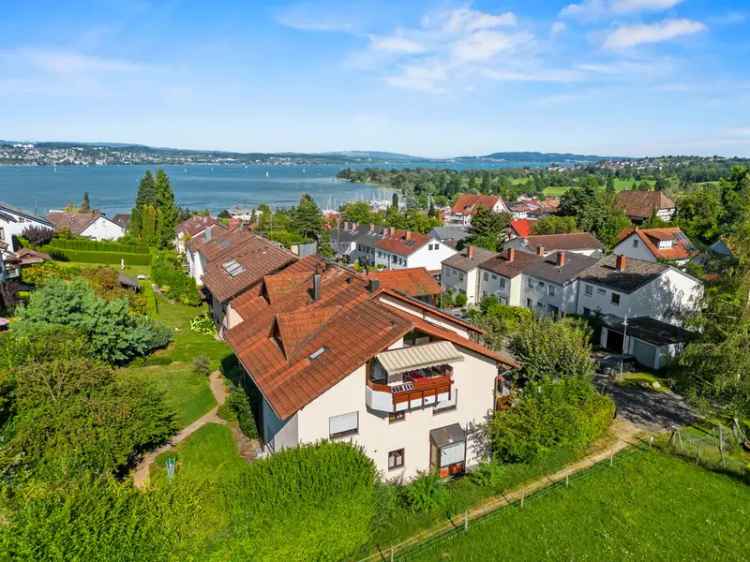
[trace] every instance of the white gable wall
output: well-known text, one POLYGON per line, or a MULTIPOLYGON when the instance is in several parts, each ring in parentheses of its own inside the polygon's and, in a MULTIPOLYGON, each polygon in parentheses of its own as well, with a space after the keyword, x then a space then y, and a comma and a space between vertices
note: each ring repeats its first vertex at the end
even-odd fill
POLYGON ((622 241, 614 248, 613 253, 616 255, 624 255, 628 257, 650 262, 658 262, 656 256, 648 249, 639 236, 633 233, 622 241))
POLYGON ((100 216, 80 234, 83 236, 96 240, 116 240, 120 238, 124 235, 124 229, 115 223, 105 217, 100 216))

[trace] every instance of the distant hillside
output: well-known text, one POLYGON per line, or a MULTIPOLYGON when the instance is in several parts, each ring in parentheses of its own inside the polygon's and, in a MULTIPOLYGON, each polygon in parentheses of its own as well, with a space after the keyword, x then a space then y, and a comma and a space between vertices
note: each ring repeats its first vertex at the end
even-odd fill
POLYGON ((619 157, 592 155, 587 155, 568 153, 519 152, 497 152, 482 156, 475 156, 463 157, 460 159, 475 160, 487 160, 511 162, 528 162, 567 163, 574 162, 578 163, 585 162, 596 162, 615 158, 620 159, 619 157))

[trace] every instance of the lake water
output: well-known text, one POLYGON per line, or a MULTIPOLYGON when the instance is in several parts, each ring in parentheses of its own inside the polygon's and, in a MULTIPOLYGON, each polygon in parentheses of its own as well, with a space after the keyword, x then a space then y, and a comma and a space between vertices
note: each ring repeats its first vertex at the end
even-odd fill
MULTIPOLYGON (((389 192, 378 187, 336 180, 335 175, 343 167, 335 165, 300 166, 242 165, 230 166, 193 165, 189 166, 161 166, 170 177, 178 205, 194 209, 210 209, 213 213, 236 206, 254 207, 264 202, 275 207, 284 207, 296 204, 303 193, 309 193, 322 208, 336 208, 346 201, 390 198, 389 192)), ((50 209, 59 209, 70 203, 80 203, 84 192, 88 192, 92 206, 110 215, 131 210, 139 181, 147 169, 155 170, 156 166, 135 165, 131 166, 0 166, 0 201, 40 214, 45 214, 50 209)), ((464 168, 468 166, 441 164, 434 167, 464 168)), ((420 164, 400 163, 399 167, 414 167, 420 164)))

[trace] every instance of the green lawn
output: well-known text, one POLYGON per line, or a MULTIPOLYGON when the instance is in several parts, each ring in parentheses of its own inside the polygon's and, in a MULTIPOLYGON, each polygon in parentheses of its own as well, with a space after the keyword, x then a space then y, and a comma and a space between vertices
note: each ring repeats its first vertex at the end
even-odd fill
POLYGON ((156 318, 173 328, 175 332, 174 340, 167 349, 155 353, 153 357, 162 362, 169 360, 173 361, 190 362, 197 356, 204 355, 212 361, 213 368, 218 368, 221 361, 225 359, 232 354, 231 350, 225 342, 218 340, 213 336, 201 334, 191 330, 190 323, 195 316, 208 312, 207 305, 195 307, 178 303, 173 304, 158 296, 159 307, 156 318))
POLYGON ((239 474, 248 466, 247 462, 239 456, 236 444, 229 428, 225 425, 211 423, 204 426, 175 448, 160 455, 152 468, 151 477, 151 482, 157 486, 164 483, 166 479, 166 473, 165 464, 168 458, 173 457, 176 461, 176 478, 193 481, 197 484, 204 482, 216 482, 230 478, 239 474))
POLYGON ((191 364, 176 362, 165 366, 158 365, 143 367, 133 367, 122 369, 120 372, 122 377, 133 377, 145 382, 149 381, 165 393, 167 404, 177 412, 177 423, 180 428, 185 427, 209 411, 216 403, 209 386, 208 377, 194 372, 191 364))
POLYGON ((662 393, 669 391, 669 388, 665 380, 651 373, 645 372, 627 372, 623 374, 622 380, 617 382, 618 385, 624 387, 631 387, 646 388, 651 391, 662 393))
MULTIPOLYGON (((117 271, 121 271, 119 265, 113 264, 90 263, 86 262, 66 261, 61 261, 60 264, 73 266, 81 268, 109 267, 117 271)), ((139 274, 143 274, 150 277, 150 266, 146 265, 126 265, 124 272, 127 275, 134 278, 139 274)))
POLYGON ((750 487, 730 477, 707 471, 693 464, 656 451, 641 451, 618 456, 612 468, 606 462, 584 477, 572 480, 569 488, 560 486, 527 500, 524 508, 513 506, 471 525, 468 533, 458 535, 452 540, 440 542, 416 553, 410 560, 635 560, 747 560, 747 526, 750 519, 750 487))
MULTIPOLYGON (((570 186, 553 186, 545 188, 544 193, 545 196, 550 196, 559 197, 572 187, 570 186)), ((615 191, 621 191, 633 189, 632 188, 634 181, 633 179, 627 179, 615 178, 615 191)), ((654 186, 656 180, 645 180, 649 185, 654 186)), ((639 180, 637 184, 641 183, 639 180)))

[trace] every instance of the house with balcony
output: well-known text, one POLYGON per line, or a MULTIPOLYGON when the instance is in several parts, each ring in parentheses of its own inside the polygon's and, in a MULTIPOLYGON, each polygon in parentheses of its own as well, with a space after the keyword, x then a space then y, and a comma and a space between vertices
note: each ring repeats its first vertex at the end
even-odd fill
POLYGON ((387 480, 406 481, 424 471, 433 470, 444 476, 459 473, 478 463, 484 453, 476 429, 496 407, 499 374, 519 366, 511 356, 489 350, 475 341, 478 329, 418 300, 381 287, 377 279, 367 279, 353 271, 311 256, 277 273, 265 276, 261 287, 234 300, 239 320, 226 335, 249 379, 262 393, 262 440, 266 454, 324 439, 345 441, 360 446, 387 480))
POLYGON ((351 263, 358 262, 364 266, 388 269, 424 268, 431 272, 439 272, 443 260, 456 253, 456 250, 430 235, 372 224, 362 225, 346 222, 331 231, 332 245, 338 255, 351 263))
POLYGON ((630 258, 654 262, 666 262, 681 266, 686 264, 694 257, 698 255, 699 251, 682 231, 679 227, 659 228, 644 229, 637 227, 623 231, 619 236, 619 241, 612 252, 617 255, 624 255, 630 258))
POLYGON ((504 244, 504 249, 513 248, 518 251, 547 256, 555 252, 562 251, 579 254, 587 256, 600 257, 605 249, 604 245, 590 233, 584 232, 567 233, 544 235, 530 235, 523 237, 512 238, 504 244))
POLYGON ((443 292, 466 295, 468 305, 474 305, 479 303, 479 265, 497 255, 496 253, 473 245, 469 245, 452 256, 442 262, 441 281, 443 292))
POLYGON ((602 323, 600 346, 616 353, 631 353, 645 365, 658 368, 672 360, 680 348, 674 340, 681 333, 672 327, 682 327, 686 315, 696 311, 703 295, 703 286, 700 280, 670 265, 635 259, 622 255, 612 255, 601 259, 580 273, 577 312, 584 316, 596 316, 602 323), (640 339, 633 333, 628 334, 628 324, 636 321, 643 325, 640 333, 646 337, 640 339))
POLYGON ((573 314, 577 313, 579 283, 578 276, 585 270, 598 262, 595 258, 569 252, 559 251, 527 264, 523 270, 521 301, 525 306, 539 315, 550 316, 556 319, 567 314, 573 314))

